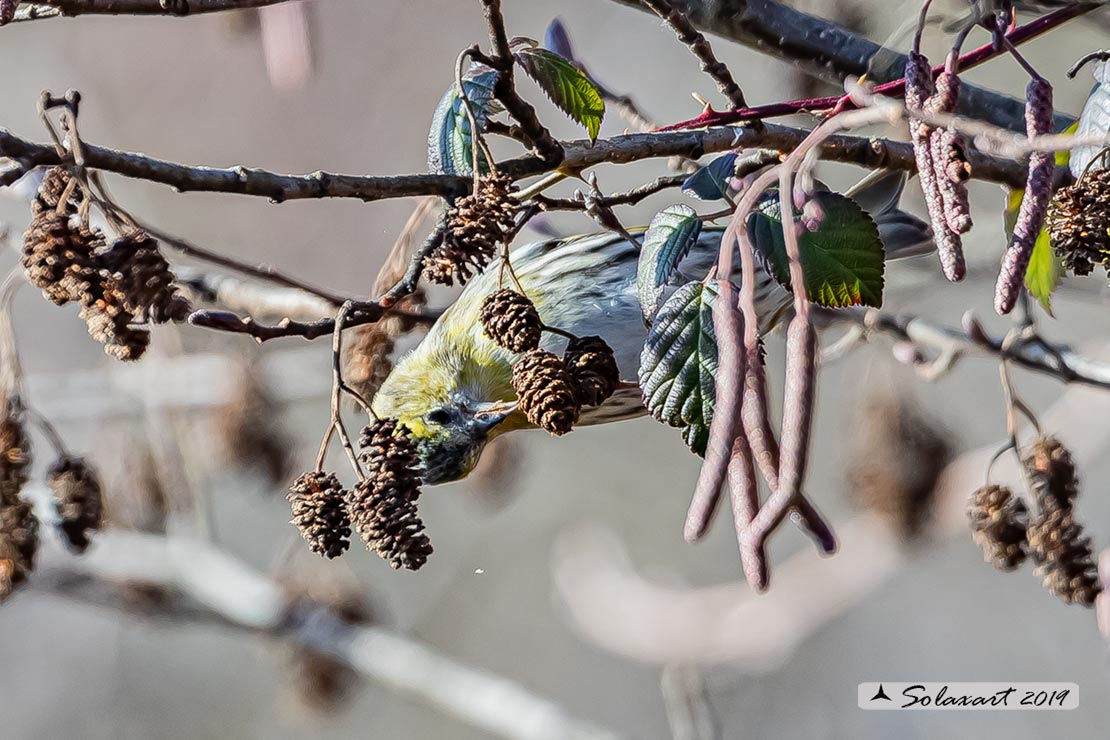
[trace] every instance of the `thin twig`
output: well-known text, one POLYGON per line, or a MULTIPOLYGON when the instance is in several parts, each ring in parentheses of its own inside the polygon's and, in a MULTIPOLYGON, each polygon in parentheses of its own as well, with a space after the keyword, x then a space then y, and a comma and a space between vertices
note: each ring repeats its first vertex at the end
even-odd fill
POLYGON ((747 104, 741 89, 734 79, 727 66, 716 57, 708 40, 693 26, 685 15, 667 0, 643 0, 641 1, 661 18, 674 30, 680 42, 686 45, 700 62, 702 71, 712 78, 720 91, 730 102, 733 108, 746 108, 747 104))

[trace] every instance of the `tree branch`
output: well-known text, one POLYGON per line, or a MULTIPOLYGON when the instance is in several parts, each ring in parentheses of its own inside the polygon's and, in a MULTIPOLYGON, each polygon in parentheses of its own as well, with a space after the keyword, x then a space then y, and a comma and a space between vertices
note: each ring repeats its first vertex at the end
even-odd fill
MULTIPOLYGON (((900 78, 905 67, 906 57, 826 20, 798 11, 775 0, 670 0, 695 26, 789 63, 819 78, 840 84, 849 76, 867 75, 873 82, 887 82, 900 78), (873 62, 883 59, 882 67, 872 68, 873 62)), ((959 112, 1016 131, 1024 132, 1024 101, 965 83, 961 88, 959 112)), ((1080 3, 1057 13, 1067 13, 1070 18, 1093 10, 1096 6, 1080 3)), ((640 0, 615 0, 621 3, 646 11, 640 0)), ((1057 115, 1057 125, 1061 128, 1069 122, 1068 117, 1057 115)))
POLYGON ((576 718, 558 704, 538 696, 510 680, 460 662, 408 636, 379 625, 359 625, 348 622, 326 604, 305 598, 294 599, 276 581, 224 552, 198 540, 119 531, 99 532, 96 547, 82 558, 66 558, 64 565, 38 574, 33 589, 121 610, 126 604, 110 585, 119 583, 155 586, 187 597, 187 601, 171 601, 160 616, 178 620, 222 624, 332 656, 355 671, 391 689, 416 698, 491 735, 520 740, 615 740, 616 735, 587 721, 576 718))
POLYGON ((726 65, 717 58, 705 36, 697 31, 686 16, 669 0, 641 0, 648 7, 667 23, 675 32, 679 40, 688 47, 701 64, 701 69, 715 81, 721 94, 725 96, 734 108, 746 108, 747 104, 742 91, 726 65))
MULTIPOLYGON (((320 171, 305 175, 291 175, 240 166, 221 168, 181 164, 83 142, 86 167, 171 186, 180 192, 222 192, 264 197, 278 203, 290 200, 314 198, 350 198, 368 201, 422 195, 456 196, 470 191, 471 177, 423 174, 387 176, 366 176, 331 174, 320 171)), ((766 148, 789 152, 810 133, 804 129, 768 124, 758 127, 718 127, 702 130, 620 135, 591 144, 587 139, 565 142, 564 168, 581 170, 603 163, 622 164, 650 158, 681 156, 694 158, 735 148, 766 148)), ((822 146, 821 158, 870 168, 886 167, 913 172, 916 167, 911 145, 875 137, 834 136, 822 146)), ((0 155, 16 160, 26 169, 36 166, 65 164, 52 145, 30 142, 0 127, 0 155)), ((1025 168, 1021 163, 970 151, 974 178, 1023 188, 1025 181, 1025 168)), ((538 156, 524 156, 497 164, 498 170, 515 178, 534 176, 550 169, 538 156)))
POLYGON ((15 21, 27 21, 53 17, 87 15, 125 15, 182 17, 193 15, 241 9, 256 8, 279 4, 291 0, 38 0, 32 3, 26 3, 16 15, 15 21))
POLYGON ((962 328, 943 326, 917 316, 898 316, 875 309, 820 310, 821 317, 827 321, 852 323, 864 329, 864 338, 870 335, 885 335, 897 341, 908 342, 923 352, 918 365, 929 367, 928 355, 943 362, 941 370, 947 372, 964 356, 989 356, 1008 360, 1025 369, 1052 377, 1062 382, 1110 389, 1110 364, 1081 355, 1066 345, 1052 343, 1039 335, 1017 336, 1003 349, 1003 339, 990 337, 970 312, 965 315, 962 328))
POLYGON ((535 151, 547 165, 553 167, 561 163, 564 155, 563 148, 540 121, 533 107, 516 93, 514 77, 514 61, 501 10, 501 0, 481 0, 488 26, 492 52, 490 56, 475 54, 476 58, 499 72, 492 92, 506 110, 520 125, 520 129, 530 141, 535 151))

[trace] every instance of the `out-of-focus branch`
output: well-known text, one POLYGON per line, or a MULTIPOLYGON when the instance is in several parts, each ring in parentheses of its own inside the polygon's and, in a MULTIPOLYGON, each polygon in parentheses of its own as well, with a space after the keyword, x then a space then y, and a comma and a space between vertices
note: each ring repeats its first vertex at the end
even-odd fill
POLYGON ((67 558, 58 573, 43 572, 32 588, 118 608, 124 606, 109 585, 130 583, 160 587, 185 596, 191 604, 165 612, 166 617, 220 622, 270 639, 275 637, 333 657, 372 680, 420 700, 492 735, 520 740, 615 739, 617 735, 567 713, 561 706, 534 694, 512 681, 463 663, 405 635, 377 625, 352 625, 326 605, 305 599, 291 599, 278 583, 228 554, 202 541, 121 531, 100 532, 95 547, 83 558, 67 558))
POLYGON ((1053 343, 1036 333, 1016 335, 1004 348, 1002 339, 990 336, 969 311, 964 317, 963 326, 959 328, 941 325, 917 316, 899 316, 874 309, 858 310, 821 311, 822 320, 834 322, 849 322, 862 328, 861 341, 870 336, 885 335, 899 342, 906 342, 919 351, 919 355, 911 359, 927 376, 934 377, 950 370, 964 356, 987 356, 1007 359, 1020 367, 1056 378, 1062 382, 1110 389, 1110 363, 1079 354, 1066 345, 1053 343))
POLYGON ((56 17, 86 15, 129 15, 182 17, 193 15, 241 9, 258 8, 292 1, 288 0, 39 0, 25 4, 17 11, 14 21, 25 21, 56 17))
MULTIPOLYGON (((825 625, 858 604, 896 575, 907 559, 906 551, 877 516, 868 515, 835 525, 841 548, 833 559, 818 559, 805 550, 776 566, 777 585, 772 595, 758 596, 742 582, 703 588, 686 588, 654 583, 636 572, 620 544, 612 534, 595 529, 570 532, 559 541, 553 559, 555 585, 575 625, 593 644, 633 660, 658 664, 732 663, 749 672, 773 671, 825 625)), ((1110 410, 1110 394, 1072 385, 1041 418, 1046 428, 1067 427, 1077 465, 1084 465, 1103 456, 1110 441, 1110 427, 1100 422, 1110 410)), ((946 467, 937 485, 937 534, 952 536, 967 529, 966 496, 982 483, 984 469, 998 447, 992 444, 967 452, 946 467)), ((1013 459, 1006 458, 994 467, 994 479, 1020 481, 1022 475, 1013 459)), ((1108 349, 1104 345, 1094 356, 1105 362, 1108 349)))

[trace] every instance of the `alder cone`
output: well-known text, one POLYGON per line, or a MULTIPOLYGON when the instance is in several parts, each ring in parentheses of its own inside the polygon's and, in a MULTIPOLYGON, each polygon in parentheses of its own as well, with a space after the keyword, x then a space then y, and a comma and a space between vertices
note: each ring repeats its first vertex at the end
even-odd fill
POLYGON ((420 495, 419 458, 415 442, 404 427, 395 419, 386 417, 375 421, 363 429, 360 438, 361 458, 367 468, 367 477, 348 494, 348 505, 353 523, 369 550, 374 551, 396 569, 417 570, 425 564, 433 549, 417 511, 417 501, 420 495))
POLYGON ((1102 169, 1088 172, 1079 182, 1059 190, 1053 196, 1046 218, 1046 224, 1053 249, 1062 260, 1066 268, 1077 275, 1089 275, 1096 265, 1110 266, 1110 170, 1102 169))
POLYGON ((159 249, 157 241, 144 232, 136 230, 122 236, 115 241, 105 258, 113 270, 117 290, 124 298, 126 309, 135 317, 143 316, 157 323, 183 319, 189 311, 189 303, 177 293, 174 274, 159 249))
POLYGON ((26 582, 34 568, 36 554, 38 543, 38 523, 30 504, 17 498, 6 496, 0 498, 0 602, 6 600, 15 590, 26 582))
POLYGON ((1043 510, 1070 509, 1078 494, 1078 478, 1075 465, 1069 451, 1055 436, 1037 438, 1023 456, 1023 462, 1030 478, 1036 497, 1038 507, 1043 510))
POLYGON ((68 188, 69 194, 64 212, 70 215, 76 214, 85 198, 84 189, 78 184, 69 189, 72 176, 66 168, 57 166, 47 170, 32 203, 32 213, 36 216, 45 211, 55 211, 68 188))
POLYGON ((1000 571, 1013 571, 1028 557, 1026 535, 1027 511, 1023 502, 1006 487, 995 485, 987 485, 977 490, 969 503, 968 513, 971 524, 973 540, 983 549, 985 559, 1000 571))
POLYGON ((312 551, 330 559, 338 557, 348 549, 351 530, 344 489, 333 473, 311 472, 300 476, 290 488, 287 497, 291 506, 292 516, 291 523, 297 527, 312 551))
POLYGON ((30 440, 20 419, 12 414, 0 421, 0 481, 4 486, 0 493, 0 497, 10 492, 18 493, 27 479, 27 469, 31 463, 30 448, 30 440))
POLYGON ((47 481, 53 493, 59 528, 65 540, 72 550, 79 553, 84 552, 90 543, 89 533, 99 530, 102 522, 103 512, 102 490, 97 474, 84 458, 66 456, 59 460, 48 472, 47 481))
POLYGON ((564 361, 580 404, 586 406, 599 406, 611 397, 620 380, 620 374, 613 350, 600 336, 588 336, 569 340, 564 356, 564 361))
POLYGON ((1083 535, 1083 529, 1075 520, 1071 511, 1066 509, 1051 509, 1040 512, 1030 523, 1027 534, 1028 541, 1044 587, 1065 602, 1092 605, 1101 588, 1089 539, 1083 535))
POLYGON ((20 0, 0 0, 0 26, 8 24, 14 19, 20 0))
POLYGON ((42 291, 47 299, 58 305, 74 301, 85 303, 95 300, 101 279, 95 262, 94 251, 103 245, 103 237, 95 230, 70 225, 70 216, 51 210, 45 210, 36 214, 25 234, 21 262, 28 280, 42 291))
POLYGON ((480 313, 480 320, 487 335, 500 346, 513 352, 521 353, 538 347, 542 330, 542 322, 535 306, 528 297, 512 289, 501 289, 487 296, 482 305, 480 313))
POLYGON ((535 349, 526 353, 513 365, 512 384, 517 393, 519 406, 530 422, 554 435, 561 435, 571 431, 580 414, 580 405, 572 379, 563 360, 556 355, 540 349, 535 349))
POLYGON ((424 260, 424 276, 432 282, 453 286, 455 280, 464 285, 476 272, 485 267, 515 230, 515 217, 520 205, 512 198, 512 178, 494 172, 481 179, 475 192, 457 199, 447 211, 443 243, 424 260))

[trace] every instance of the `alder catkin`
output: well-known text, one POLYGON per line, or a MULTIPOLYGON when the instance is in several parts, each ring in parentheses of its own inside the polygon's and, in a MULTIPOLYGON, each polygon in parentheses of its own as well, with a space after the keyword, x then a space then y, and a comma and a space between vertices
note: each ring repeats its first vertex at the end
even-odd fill
MULTIPOLYGON (((996 285, 995 308, 999 314, 1007 314, 1012 310, 1023 287, 1025 274, 1035 243, 1043 225, 1053 193, 1052 189, 1055 161, 1053 152, 1035 152, 1030 156, 1027 182, 1010 243, 1004 255, 996 285)), ((1053 122, 1053 93, 1051 83, 1041 78, 1032 79, 1027 88, 1026 119, 1027 136, 1032 137, 1051 134, 1053 122)))
POLYGON ((933 91, 931 68, 927 59, 917 51, 911 51, 908 55, 905 73, 906 103, 911 113, 909 124, 917 168, 943 272, 948 280, 955 282, 963 279, 966 274, 966 266, 960 237, 948 224, 945 211, 945 201, 941 191, 934 158, 933 141, 936 130, 920 119, 912 116, 913 110, 922 110, 933 91))

